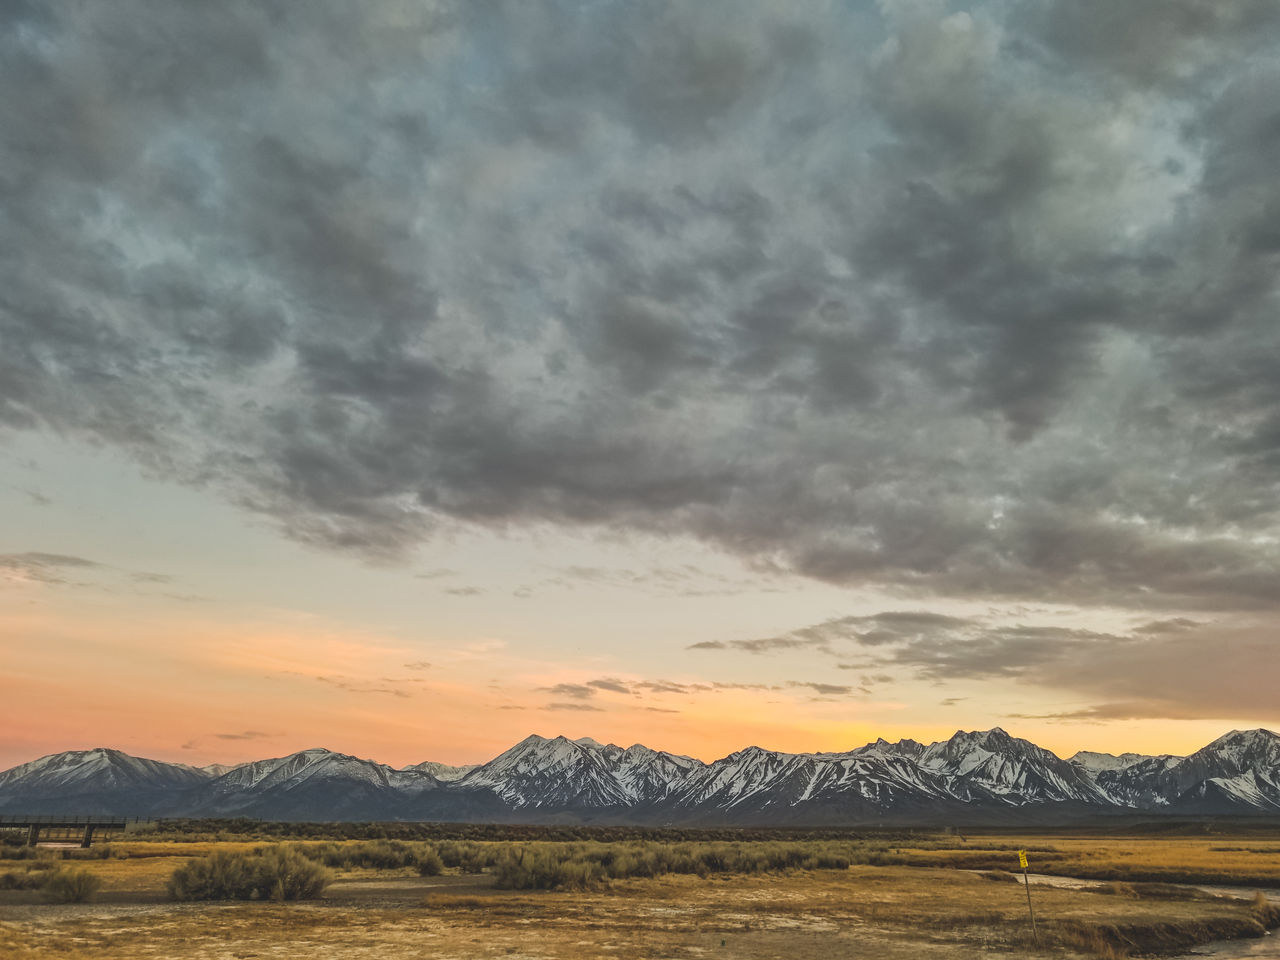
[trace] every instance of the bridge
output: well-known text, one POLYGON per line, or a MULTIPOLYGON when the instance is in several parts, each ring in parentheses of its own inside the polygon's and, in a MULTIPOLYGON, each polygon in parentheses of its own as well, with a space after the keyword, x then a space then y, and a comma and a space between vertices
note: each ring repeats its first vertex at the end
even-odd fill
POLYGON ((146 818, 129 817, 62 815, 38 815, 34 816, 0 816, 0 829, 27 829, 27 846, 34 846, 39 842, 42 831, 54 831, 72 835, 72 839, 79 836, 81 848, 90 848, 95 830, 123 831, 129 823, 143 822, 146 818))

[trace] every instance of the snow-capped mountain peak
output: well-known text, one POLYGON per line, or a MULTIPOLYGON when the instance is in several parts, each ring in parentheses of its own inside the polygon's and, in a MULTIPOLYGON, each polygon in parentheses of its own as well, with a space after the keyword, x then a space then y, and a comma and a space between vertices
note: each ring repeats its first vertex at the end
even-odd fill
POLYGON ((1001 798, 1016 805, 1032 802, 1093 801, 1106 799, 1087 774, 1048 751, 1028 741, 1012 737, 999 726, 986 731, 959 731, 948 740, 932 744, 922 752, 919 762, 921 768, 935 775, 955 780, 966 798, 1001 798))
POLYGON ((460 782, 469 788, 488 787, 517 808, 576 807, 602 807, 650 802, 665 796, 683 771, 700 762, 654 750, 637 743, 624 750, 614 744, 602 744, 591 738, 570 739, 560 736, 550 739, 534 735, 466 775, 460 782))
POLYGON ((1069 758, 1068 762, 1095 777, 1103 771, 1117 771, 1125 769, 1152 758, 1146 755, 1134 753, 1126 753, 1118 755, 1088 751, 1079 751, 1069 758))
POLYGON ((460 779, 479 765, 475 764, 461 765, 455 766, 433 761, 426 761, 415 764, 411 764, 401 768, 402 772, 418 771, 429 775, 442 782, 453 782, 460 779))
POLYGON ((711 763, 634 744, 625 748, 593 739, 531 735, 485 764, 470 768, 423 762, 403 769, 318 747, 226 768, 214 764, 205 769, 141 759, 110 748, 70 751, 41 758, 0 773, 0 811, 219 816, 240 815, 290 819, 603 819, 635 823, 846 824, 906 817, 915 822, 969 822, 978 817, 1007 819, 1010 806, 1031 818, 1133 810, 1204 815, 1280 812, 1280 736, 1266 730, 1231 731, 1187 757, 1078 753, 1068 761, 998 728, 963 732, 927 746, 911 740, 879 740, 843 753, 783 753, 752 745, 711 763))
POLYGON ((857 756, 864 755, 874 755, 888 757, 893 756, 917 758, 922 754, 925 749, 924 745, 912 739, 902 739, 896 742, 891 742, 879 737, 876 741, 850 751, 851 755, 857 756))
POLYGON ((1280 763, 1280 736, 1269 730, 1259 728, 1245 731, 1234 730, 1220 737, 1187 758, 1213 759, 1222 764, 1233 767, 1242 772, 1258 763, 1273 764, 1280 763))
POLYGON ((208 781, 212 776, 194 767, 134 757, 115 749, 98 747, 86 750, 68 751, 43 757, 0 773, 0 791, 17 790, 53 797, 96 793, 106 790, 133 789, 167 789, 184 787, 208 781))

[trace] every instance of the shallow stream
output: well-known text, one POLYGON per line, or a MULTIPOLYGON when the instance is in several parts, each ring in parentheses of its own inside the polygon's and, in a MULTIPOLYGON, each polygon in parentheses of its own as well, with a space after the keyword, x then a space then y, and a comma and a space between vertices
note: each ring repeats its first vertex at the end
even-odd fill
MULTIPOLYGON (((1255 939, 1220 941, 1206 944, 1180 956, 1189 957, 1207 957, 1216 960, 1239 960, 1246 957, 1255 960, 1280 960, 1280 938, 1277 931, 1271 931, 1266 936, 1255 939)), ((1251 899, 1258 890, 1265 894, 1271 902, 1280 903, 1280 889, 1235 886, 1186 884, 1173 884, 1222 896, 1251 899)), ((1037 874, 1029 874, 1028 879, 1032 886, 1042 885, 1068 889, 1084 889, 1105 883, 1105 881, 1037 874)), ((1023 881, 1022 874, 1015 874, 1019 882, 1023 881)))

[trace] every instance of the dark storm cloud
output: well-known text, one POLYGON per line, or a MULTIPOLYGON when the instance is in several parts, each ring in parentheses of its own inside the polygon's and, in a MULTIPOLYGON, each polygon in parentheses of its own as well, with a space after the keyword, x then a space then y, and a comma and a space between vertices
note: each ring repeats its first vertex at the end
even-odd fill
POLYGON ((1132 0, 1119 4, 1098 0, 1059 0, 1026 13, 1027 24, 1045 40, 1049 48, 1069 62, 1081 63, 1117 73, 1122 80, 1155 86, 1189 84, 1207 71, 1219 71, 1224 67, 1215 55, 1224 41, 1241 53, 1255 53, 1273 39, 1280 28, 1280 9, 1266 0, 1132 0))
POLYGON ((1059 665, 1070 658, 1097 655, 1100 650, 1109 651, 1129 641, 1125 636, 1059 627, 1018 625, 988 628, 962 632, 944 631, 877 642, 891 645, 873 655, 875 663, 882 666, 907 666, 926 679, 949 680, 960 678, 984 679, 1025 675, 1040 668, 1059 665))
MULTIPOLYGON (((769 570, 924 594, 1224 610, 1275 607, 1280 569, 1274 475, 1280 460, 1280 329, 1274 322, 1280 215, 1277 8, 1263 0, 990 4, 663 3, 440 3, 9 6, 0 33, 0 240, 0 430, 49 430, 124 450, 152 474, 201 486, 275 522, 290 538, 378 561, 399 561, 446 525, 586 525, 697 537, 769 570)), ((885 620, 722 644, 749 653, 889 642, 909 628, 885 620)), ((944 670, 1032 669, 1050 646, 1090 639, 995 634, 944 670)), ((654 592, 753 590, 642 571, 631 578, 654 592)))

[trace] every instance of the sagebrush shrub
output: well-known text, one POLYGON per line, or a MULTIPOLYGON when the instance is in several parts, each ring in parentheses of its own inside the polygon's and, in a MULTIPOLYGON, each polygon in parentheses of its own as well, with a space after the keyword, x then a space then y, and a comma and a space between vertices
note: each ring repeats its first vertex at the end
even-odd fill
POLYGON ((24 871, 9 871, 0 875, 0 890, 26 890, 39 889, 44 886, 48 876, 47 872, 38 870, 28 869, 24 871))
POLYGON ((444 868, 444 863, 439 853, 433 848, 428 848, 417 855, 417 868, 420 876, 435 876, 441 874, 444 868))
POLYGON ((332 878, 329 871, 294 848, 273 847, 247 853, 216 852, 206 858, 195 860, 175 870, 168 884, 170 898, 183 901, 236 899, 245 900, 290 900, 313 899, 319 896, 332 878))
POLYGON ((64 903, 80 903, 92 900, 102 885, 102 880, 87 870, 72 868, 55 870, 48 875, 41 888, 46 896, 51 902, 64 903))

